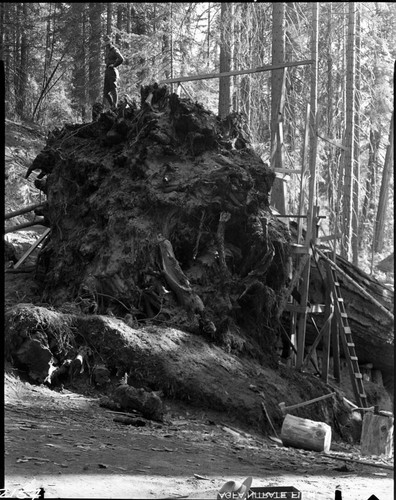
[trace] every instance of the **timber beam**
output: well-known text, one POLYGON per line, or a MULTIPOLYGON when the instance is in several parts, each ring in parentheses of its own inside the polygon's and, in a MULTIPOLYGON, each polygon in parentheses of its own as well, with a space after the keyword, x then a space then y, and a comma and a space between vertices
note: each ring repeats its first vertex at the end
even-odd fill
POLYGON ((247 70, 237 70, 228 72, 216 73, 212 73, 197 75, 191 75, 183 77, 179 77, 160 81, 159 84, 164 84, 177 83, 189 81, 195 81, 199 80, 217 78, 231 76, 250 74, 254 73, 263 72, 290 67, 296 66, 313 64, 315 62, 312 60, 301 60, 303 61, 288 62, 272 65, 263 66, 247 70))

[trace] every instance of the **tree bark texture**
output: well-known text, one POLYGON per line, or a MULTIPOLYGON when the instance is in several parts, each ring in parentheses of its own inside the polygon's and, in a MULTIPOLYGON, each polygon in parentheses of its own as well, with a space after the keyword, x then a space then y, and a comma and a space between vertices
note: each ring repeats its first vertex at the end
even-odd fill
MULTIPOLYGON (((271 168, 276 169, 283 168, 283 135, 282 131, 283 125, 284 98, 285 84, 285 68, 271 71, 271 168)), ((283 63, 285 59, 285 2, 274 2, 272 5, 272 64, 283 63)), ((287 200, 285 180, 276 177, 271 196, 271 201, 281 214, 287 212, 287 200)))
MULTIPOLYGON (((358 286, 363 287, 367 293, 393 314, 394 307, 393 303, 394 295, 392 291, 386 288, 367 274, 341 256, 337 256, 336 263, 338 267, 350 277, 353 281, 346 279, 341 275, 336 274, 340 285, 340 290, 344 303, 356 348, 359 364, 372 363, 375 369, 380 369, 384 375, 393 374, 394 366, 394 320, 377 305, 361 292, 358 286)), ((316 266, 311 266, 311 274, 309 299, 312 304, 324 304, 326 285, 323 281, 316 266)), ((312 343, 317 333, 308 320, 307 325, 307 342, 312 343)), ((325 319, 321 315, 316 315, 315 319, 320 329, 325 319)))
POLYGON ((383 250, 384 242, 384 233, 387 216, 389 185, 392 169, 394 154, 394 113, 392 113, 388 143, 384 165, 381 185, 378 206, 375 228, 374 248, 376 252, 380 252, 383 250))
POLYGON ((352 219, 353 197, 354 149, 355 117, 355 88, 356 66, 355 32, 356 28, 355 23, 355 2, 349 2, 348 27, 347 64, 346 99, 346 121, 345 144, 346 150, 344 156, 344 190, 342 218, 342 231, 343 235, 342 252, 342 256, 348 259, 351 259, 352 239, 352 219))
POLYGON ((363 456, 382 456, 385 458, 391 458, 393 454, 393 424, 394 420, 392 417, 377 415, 371 412, 368 412, 364 415, 361 438, 361 452, 363 456))
MULTIPOLYGON (((233 8, 232 3, 226 2, 228 3, 221 3, 221 27, 220 50, 220 72, 227 72, 231 71, 231 61, 232 57, 231 44, 232 16, 233 8)), ((219 97, 218 114, 221 119, 226 117, 230 113, 231 103, 231 77, 229 76, 219 78, 219 97)))
POLYGON ((106 13, 106 33, 109 37, 111 35, 112 31, 112 21, 113 3, 111 2, 109 2, 105 5, 107 6, 106 13))
POLYGON ((360 70, 361 49, 360 26, 360 2, 356 2, 356 71, 355 84, 356 88, 354 97, 355 101, 354 116, 355 116, 354 137, 353 160, 353 191, 352 230, 352 240, 351 244, 352 250, 352 262, 358 267, 359 238, 360 236, 359 226, 360 218, 360 153, 360 129, 361 125, 360 118, 361 86, 360 70))
POLYGON ((101 70, 102 66, 101 47, 101 12, 103 3, 89 3, 90 36, 89 41, 89 95, 90 105, 100 100, 101 90, 102 87, 101 82, 101 70))

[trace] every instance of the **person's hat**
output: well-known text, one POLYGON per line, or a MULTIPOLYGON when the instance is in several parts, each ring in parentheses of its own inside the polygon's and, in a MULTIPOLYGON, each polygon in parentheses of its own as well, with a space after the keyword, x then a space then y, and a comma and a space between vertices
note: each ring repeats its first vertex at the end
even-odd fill
POLYGON ((232 493, 236 496, 232 495, 231 498, 245 499, 250 489, 252 482, 252 477, 248 477, 241 483, 238 481, 229 481, 224 484, 219 491, 217 497, 218 500, 224 498, 226 498, 220 493, 232 493))

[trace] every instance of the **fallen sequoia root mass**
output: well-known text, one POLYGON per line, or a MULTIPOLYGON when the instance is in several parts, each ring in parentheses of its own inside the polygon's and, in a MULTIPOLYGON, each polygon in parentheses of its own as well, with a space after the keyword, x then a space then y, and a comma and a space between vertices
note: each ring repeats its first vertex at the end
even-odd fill
POLYGON ((268 196, 275 175, 249 146, 249 138, 241 116, 234 113, 222 121, 197 103, 168 94, 167 87, 142 87, 141 108, 124 100, 116 115, 111 112, 101 114, 97 121, 81 125, 67 125, 51 134, 46 146, 30 167, 27 175, 41 169, 39 176, 46 176, 45 188, 48 200, 43 213, 51 229, 51 237, 39 257, 39 272, 44 290, 43 301, 57 307, 66 302, 78 307, 84 313, 112 314, 125 318, 133 325, 155 322, 160 325, 172 325, 205 335, 208 339, 230 344, 242 334, 245 344, 254 341, 268 352, 275 343, 273 320, 277 303, 276 298, 285 283, 289 235, 284 226, 270 215, 268 196), (149 93, 153 94, 150 106, 145 102, 149 93))
MULTIPOLYGON (((222 121, 197 103, 168 94, 167 87, 153 86, 142 88, 140 107, 124 99, 116 112, 104 112, 92 123, 68 125, 51 133, 44 148, 28 170, 26 177, 39 170, 36 186, 46 194, 47 201, 41 213, 51 230, 40 251, 36 267, 36 280, 41 290, 41 307, 21 303, 6 312, 6 358, 29 372, 30 377, 41 383, 47 378, 49 365, 58 367, 57 376, 67 375, 71 357, 75 356, 77 379, 85 362, 79 349, 87 345, 92 352, 91 366, 101 366, 115 383, 125 373, 129 374, 128 384, 149 390, 161 390, 165 395, 239 415, 245 423, 268 429, 268 412, 263 416, 262 399, 247 389, 258 386, 268 397, 265 407, 278 426, 283 418, 276 402, 289 399, 291 393, 317 398, 326 391, 324 383, 311 375, 298 373, 279 365, 275 352, 278 341, 278 309, 287 286, 287 263, 290 253, 289 229, 270 213, 268 197, 275 175, 250 146, 248 132, 240 115, 234 113, 222 121), (287 376, 288 382, 282 386, 281 379, 287 376)), ((338 435, 359 437, 341 400, 334 407, 330 401, 312 410, 310 417, 336 425, 338 435)), ((144 392, 138 394, 147 413, 155 411, 157 420, 162 416, 153 399, 144 392)), ((124 387, 117 398, 127 407, 132 392, 124 387)))

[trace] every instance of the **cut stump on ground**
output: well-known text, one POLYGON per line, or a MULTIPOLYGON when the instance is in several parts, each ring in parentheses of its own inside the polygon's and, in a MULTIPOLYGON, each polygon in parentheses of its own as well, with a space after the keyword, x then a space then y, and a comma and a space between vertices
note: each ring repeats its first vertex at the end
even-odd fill
POLYGON ((288 446, 321 452, 329 452, 331 444, 332 431, 330 425, 323 423, 301 418, 288 414, 285 418, 282 427, 281 434, 281 438, 284 446, 288 446))

